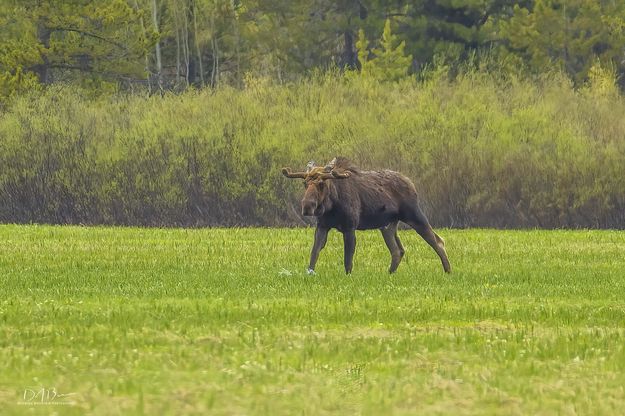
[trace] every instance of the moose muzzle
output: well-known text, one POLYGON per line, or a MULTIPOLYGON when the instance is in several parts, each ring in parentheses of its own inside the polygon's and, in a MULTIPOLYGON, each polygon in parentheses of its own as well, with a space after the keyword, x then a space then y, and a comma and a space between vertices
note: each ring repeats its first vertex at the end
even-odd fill
POLYGON ((317 201, 313 199, 305 199, 303 200, 302 201, 302 215, 305 216, 311 216, 320 215, 318 211, 320 211, 319 208, 317 201))

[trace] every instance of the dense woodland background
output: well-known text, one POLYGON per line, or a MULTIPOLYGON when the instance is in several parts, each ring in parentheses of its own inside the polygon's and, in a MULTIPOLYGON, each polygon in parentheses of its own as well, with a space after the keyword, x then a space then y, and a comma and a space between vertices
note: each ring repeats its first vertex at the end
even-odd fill
POLYGON ((365 168, 390 168, 402 171, 415 181, 430 219, 438 226, 551 227, 625 227, 625 104, 622 93, 625 64, 625 2, 614 0, 524 0, 309 1, 135 0, 0 0, 0 221, 140 225, 295 225, 306 223, 297 212, 301 183, 284 179, 278 171, 281 166, 303 167, 310 158, 322 163, 341 153, 365 168))

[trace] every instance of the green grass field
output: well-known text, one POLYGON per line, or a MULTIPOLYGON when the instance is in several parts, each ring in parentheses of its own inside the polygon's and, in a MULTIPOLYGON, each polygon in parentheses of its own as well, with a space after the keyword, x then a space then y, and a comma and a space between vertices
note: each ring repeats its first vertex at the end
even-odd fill
POLYGON ((400 231, 407 253, 395 276, 386 273, 390 259, 379 232, 359 232, 353 275, 342 273, 342 244, 339 233, 333 231, 313 277, 305 274, 313 231, 309 229, 220 229, 204 230, 20 226, 0 226, 0 413, 5 414, 329 414, 623 414, 625 401, 625 231, 537 231, 437 230, 445 238, 454 273, 445 276, 436 255, 414 232, 400 231))

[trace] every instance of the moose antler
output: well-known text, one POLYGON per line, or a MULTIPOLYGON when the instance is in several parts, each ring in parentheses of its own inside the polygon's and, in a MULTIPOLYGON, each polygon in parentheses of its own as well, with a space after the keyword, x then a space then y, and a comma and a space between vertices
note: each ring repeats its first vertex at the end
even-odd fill
POLYGON ((306 172, 297 172, 293 173, 290 167, 283 167, 281 171, 284 176, 288 178, 302 178, 302 179, 306 178, 307 174, 306 172))
POLYGON ((326 179, 345 179, 350 177, 350 173, 348 172, 339 172, 335 170, 333 170, 329 173, 324 173, 320 175, 320 178, 325 180, 326 179))
POLYGON ((335 170, 330 171, 332 172, 326 173, 321 173, 320 178, 324 180, 329 179, 345 179, 350 177, 351 173, 346 171, 344 172, 339 172, 335 170))
POLYGON ((283 175, 288 178, 300 178, 305 179, 313 170, 317 173, 317 177, 323 180, 330 179, 344 179, 350 177, 351 173, 347 171, 340 172, 335 169, 336 158, 335 158, 325 166, 322 172, 320 167, 315 167, 315 162, 311 161, 307 164, 307 168, 306 172, 292 172, 290 167, 285 167, 281 170, 283 175))
POLYGON ((351 175, 351 173, 347 171, 341 172, 335 171, 337 170, 332 170, 331 175, 336 179, 342 179, 349 178, 351 175))

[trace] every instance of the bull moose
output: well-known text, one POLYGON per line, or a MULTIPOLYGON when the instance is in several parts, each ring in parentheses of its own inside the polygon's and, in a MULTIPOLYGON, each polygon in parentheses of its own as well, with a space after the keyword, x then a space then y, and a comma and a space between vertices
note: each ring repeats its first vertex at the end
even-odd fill
POLYGON ((364 171, 351 164, 349 160, 343 157, 336 157, 324 167, 316 166, 313 161, 309 163, 305 172, 293 172, 287 167, 282 169, 282 174, 288 178, 299 178, 304 180, 305 192, 301 203, 303 216, 316 216, 317 223, 308 271, 312 275, 320 252, 325 246, 329 230, 335 228, 343 234, 344 248, 344 265, 346 273, 351 273, 356 243, 355 230, 380 229, 391 256, 390 273, 395 272, 405 252, 397 232, 398 222, 402 221, 411 227, 433 248, 440 258, 445 272, 451 272, 451 267, 446 254, 444 240, 434 232, 427 219, 419 207, 415 186, 408 178, 397 172, 389 170, 373 171, 364 171))

